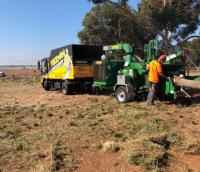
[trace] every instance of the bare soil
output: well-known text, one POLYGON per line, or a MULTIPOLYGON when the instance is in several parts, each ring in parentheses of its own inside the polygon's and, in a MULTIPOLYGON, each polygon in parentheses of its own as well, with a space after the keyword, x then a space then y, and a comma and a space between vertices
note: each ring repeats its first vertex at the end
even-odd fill
POLYGON ((38 78, 40 73, 35 68, 21 69, 0 68, 0 71, 5 71, 8 77, 0 79, 0 171, 63 171, 96 172, 163 171, 177 171, 179 172, 200 171, 200 92, 193 90, 187 90, 194 97, 188 100, 181 96, 174 102, 165 102, 157 100, 155 106, 151 108, 147 107, 145 101, 132 102, 125 104, 119 104, 113 96, 84 94, 65 96, 59 91, 44 91, 38 78), (104 142, 116 143, 108 147, 105 152, 104 142))

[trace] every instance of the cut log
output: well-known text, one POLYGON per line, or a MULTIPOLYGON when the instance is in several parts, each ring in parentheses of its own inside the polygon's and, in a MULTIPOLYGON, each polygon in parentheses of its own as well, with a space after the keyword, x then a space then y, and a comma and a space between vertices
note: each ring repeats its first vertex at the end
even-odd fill
POLYGON ((189 88, 200 89, 200 81, 190 80, 182 78, 176 77, 175 76, 174 81, 175 85, 184 87, 189 88))

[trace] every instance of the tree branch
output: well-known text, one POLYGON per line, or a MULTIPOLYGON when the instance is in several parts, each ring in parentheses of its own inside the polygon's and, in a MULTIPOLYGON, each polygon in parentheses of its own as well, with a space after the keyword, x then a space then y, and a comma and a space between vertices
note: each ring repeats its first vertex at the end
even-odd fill
POLYGON ((200 36, 200 35, 194 35, 190 36, 183 40, 178 43, 177 45, 182 45, 183 44, 189 40, 193 38, 199 38, 200 36))
POLYGON ((158 34, 162 37, 164 41, 168 44, 170 48, 174 48, 174 47, 168 39, 163 33, 153 26, 148 26, 148 30, 149 29, 154 33, 156 34, 154 35, 158 34))
POLYGON ((108 3, 119 6, 122 5, 123 5, 127 4, 128 0, 123 0, 125 1, 121 0, 118 0, 118 2, 114 2, 111 0, 87 0, 94 3, 95 4, 99 4, 108 3))

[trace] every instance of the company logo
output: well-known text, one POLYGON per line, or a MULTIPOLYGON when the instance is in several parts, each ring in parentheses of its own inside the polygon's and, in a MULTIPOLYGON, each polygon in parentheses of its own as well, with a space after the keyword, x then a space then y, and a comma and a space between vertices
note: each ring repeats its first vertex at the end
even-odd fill
POLYGON ((59 54, 60 55, 54 56, 56 57, 52 59, 50 63, 52 67, 53 66, 55 65, 62 60, 66 55, 68 55, 68 50, 66 49, 67 50, 63 49, 59 54), (67 54, 66 53, 67 51, 67 54))

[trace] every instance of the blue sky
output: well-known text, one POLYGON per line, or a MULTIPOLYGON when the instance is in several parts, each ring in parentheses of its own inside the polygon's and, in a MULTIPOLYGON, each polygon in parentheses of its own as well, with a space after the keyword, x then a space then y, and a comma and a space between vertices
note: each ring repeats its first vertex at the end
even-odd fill
MULTIPOLYGON (((79 39, 77 38, 77 34, 82 28, 82 21, 86 12, 90 10, 93 4, 86 1, 88 0, 19 0, 0 0, 0 65, 17 65, 36 64, 38 59, 49 56, 50 50, 59 47, 69 44, 74 43, 79 43, 79 39)), ((135 8, 137 8, 137 3, 141 0, 130 0, 130 4, 135 8)))

